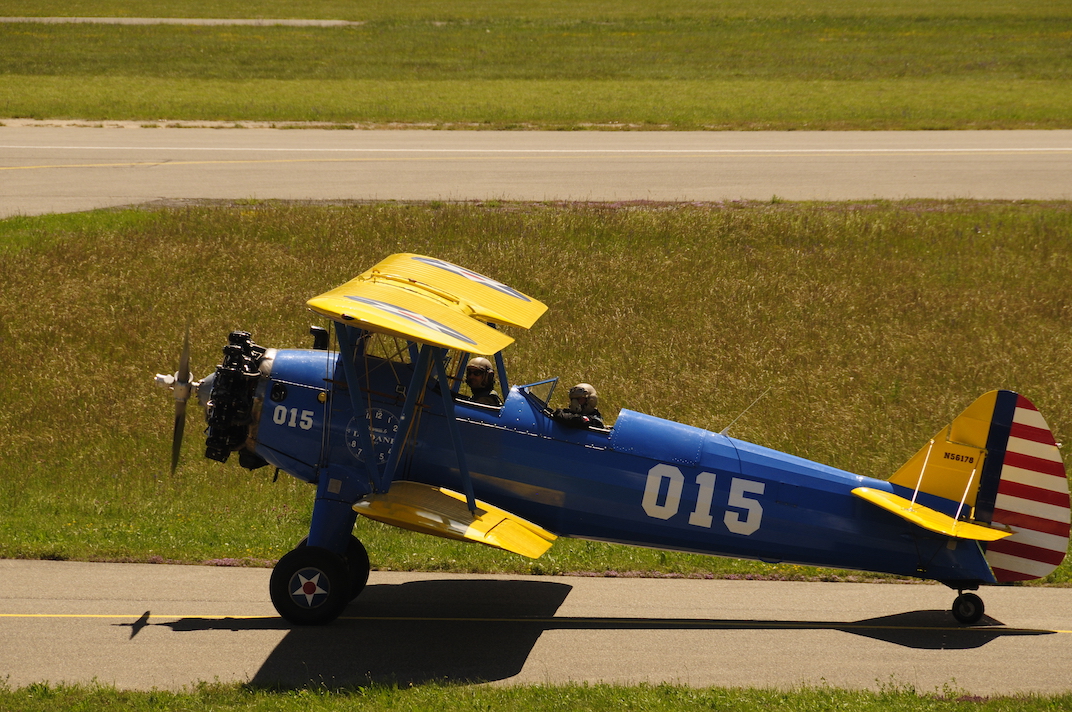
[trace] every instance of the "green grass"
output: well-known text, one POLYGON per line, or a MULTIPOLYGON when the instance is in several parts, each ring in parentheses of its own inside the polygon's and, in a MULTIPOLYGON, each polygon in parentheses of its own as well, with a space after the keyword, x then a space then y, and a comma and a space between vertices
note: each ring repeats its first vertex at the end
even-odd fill
MULTIPOLYGON (((798 10, 795 4, 773 3, 748 10, 742 4, 685 3, 654 13, 635 3, 609 7, 590 5, 457 5, 426 1, 400 8, 393 5, 314 7, 301 3, 270 8, 243 7, 246 16, 336 16, 367 21, 363 26, 341 28, 140 26, 0 24, 0 116, 42 118, 320 122, 344 124, 430 124, 440 126, 571 128, 595 125, 688 129, 1068 128, 1072 114, 1072 3, 944 4, 920 1, 871 7, 826 0, 798 10)), ((104 3, 32 9, 10 2, 6 14, 156 15, 150 7, 104 3)), ((229 16, 242 13, 238 6, 191 3, 160 14, 229 16)))
MULTIPOLYGON (((245 327, 262 345, 308 346, 306 299, 346 281, 391 252, 414 251, 441 256, 494 276, 547 302, 551 311, 507 352, 514 383, 552 377, 597 383, 608 416, 625 407, 719 431, 769 386, 772 391, 733 426, 735 436, 865 475, 886 477, 982 392, 1004 386, 1025 393, 1043 411, 1060 442, 1072 435, 1068 320, 1072 302, 1072 212, 1068 203, 914 202, 905 203, 669 205, 389 204, 301 207, 270 203, 14 218, 0 222, 5 278, 0 283, 0 442, 4 442, 0 557, 268 564, 295 545, 308 526, 312 489, 289 478, 204 460, 193 415, 178 476, 167 475, 171 414, 169 396, 151 384, 152 373, 174 371, 185 320, 194 333, 192 364, 198 377, 213 369, 228 330, 245 327)), ((377 568, 444 571, 843 578, 850 573, 771 565, 565 540, 536 562, 498 551, 408 533, 362 521, 358 530, 377 568)), ((1066 563, 1047 582, 1069 582, 1066 563)))
POLYGON ((0 65, 4 74, 46 76, 125 76, 196 79, 357 80, 682 80, 777 79, 794 81, 982 77, 995 81, 1072 79, 1068 42, 1072 25, 1052 18, 940 18, 924 20, 898 17, 747 20, 626 20, 598 22, 549 20, 535 21, 495 20, 444 23, 387 22, 344 28, 63 25, 20 24, 0 25, 0 65))
POLYGON ((69 77, 8 77, 0 85, 0 101, 13 115, 42 119, 55 118, 88 119, 90 123, 138 118, 161 126, 189 118, 238 124, 265 121, 282 127, 301 122, 321 122, 342 127, 414 125, 424 127, 497 129, 510 128, 574 129, 587 128, 818 130, 888 129, 941 130, 949 129, 1066 128, 1071 114, 1072 82, 1018 82, 995 94, 989 80, 935 81, 904 80, 893 85, 880 81, 821 82, 741 81, 626 81, 608 82, 488 80, 476 82, 438 81, 323 80, 294 82, 271 80, 240 81, 97 78, 89 82, 69 77), (293 103, 296 94, 303 96, 299 106, 293 103))
POLYGON ((492 4, 482 0, 422 0, 406 3, 383 0, 364 0, 357 4, 349 0, 2 0, 0 10, 3 16, 192 17, 237 18, 309 18, 359 21, 446 20, 553 17, 564 20, 648 18, 652 17, 671 18, 881 17, 896 16, 919 17, 929 16, 1020 17, 1056 16, 1068 18, 1072 13, 1072 6, 1063 0, 1041 3, 1030 0, 950 0, 939 3, 932 0, 862 0, 855 2, 824 0, 803 4, 795 0, 678 0, 670 4, 654 5, 646 0, 622 0, 610 4, 596 0, 546 0, 537 5, 525 0, 501 0, 492 4))
POLYGON ((426 685, 411 688, 371 687, 329 692, 324 690, 275 691, 228 685, 205 685, 193 691, 180 693, 120 691, 104 686, 54 686, 39 684, 16 690, 0 690, 0 706, 7 712, 43 712, 53 710, 258 710, 314 712, 340 710, 387 711, 398 712, 444 710, 455 712, 523 709, 529 712, 576 710, 617 712, 683 710, 725 710, 744 711, 778 709, 788 712, 845 709, 863 712, 917 712, 921 711, 1024 712, 1067 709, 1072 703, 1070 695, 979 698, 953 688, 931 691, 917 691, 910 686, 882 685, 878 691, 852 691, 821 687, 808 687, 790 691, 713 688, 700 689, 668 685, 617 686, 608 684, 510 687, 426 685))

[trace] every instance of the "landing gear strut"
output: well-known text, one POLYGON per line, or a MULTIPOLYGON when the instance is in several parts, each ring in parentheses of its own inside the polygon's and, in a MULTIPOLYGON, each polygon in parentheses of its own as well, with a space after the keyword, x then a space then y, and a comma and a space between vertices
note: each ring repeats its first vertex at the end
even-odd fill
POLYGON ((952 606, 952 613, 956 620, 961 623, 967 625, 971 625, 976 623, 981 619, 984 614, 984 605, 982 599, 977 595, 973 593, 968 593, 960 592, 952 606))

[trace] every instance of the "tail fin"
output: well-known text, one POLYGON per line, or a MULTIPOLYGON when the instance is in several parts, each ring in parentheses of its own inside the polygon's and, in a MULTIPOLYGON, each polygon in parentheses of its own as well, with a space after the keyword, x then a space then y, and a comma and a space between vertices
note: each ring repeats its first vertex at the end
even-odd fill
POLYGON ((1011 528, 1013 535, 987 545, 986 558, 998 582, 1029 580, 1047 576, 1062 562, 1067 550, 1072 518, 1068 482, 1061 456, 1049 427, 1030 401, 1017 393, 1001 390, 984 394, 925 446, 890 478, 892 483, 962 503, 956 518, 1011 528))

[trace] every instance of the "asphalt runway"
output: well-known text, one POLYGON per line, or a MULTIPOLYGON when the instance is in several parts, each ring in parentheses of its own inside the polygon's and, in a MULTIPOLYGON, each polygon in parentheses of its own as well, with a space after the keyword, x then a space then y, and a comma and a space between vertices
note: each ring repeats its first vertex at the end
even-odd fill
MULTIPOLYGON (((0 678, 15 687, 39 681, 111 683, 123 688, 183 688, 205 681, 332 685, 439 680, 500 684, 594 682, 793 687, 813 685, 876 689, 886 684, 927 691, 950 687, 979 695, 1065 692, 1072 663, 1072 589, 1014 587, 983 589, 988 616, 975 628, 957 627, 948 610, 955 594, 942 586, 783 582, 467 576, 373 572, 369 587, 333 627, 293 629, 275 615, 267 594, 269 570, 0 560, 0 678)), ((1072 199, 1072 131, 1008 132, 729 133, 378 131, 40 126, 32 122, 9 122, 0 128, 0 218, 186 199, 389 200, 507 199, 512 200, 857 200, 913 198, 1072 199)))
POLYGON ((99 682, 129 689, 183 689, 204 681, 291 685, 414 684, 434 680, 504 684, 550 684, 570 682, 654 683, 795 688, 806 684, 869 689, 910 686, 922 693, 952 689, 983 695, 1062 692, 1069 690, 1068 670, 1072 668, 1072 589, 1007 587, 983 589, 989 615, 971 629, 956 625, 948 610, 955 593, 939 585, 553 577, 515 577, 373 572, 367 589, 336 623, 328 627, 294 628, 276 616, 266 594, 270 570, 213 567, 0 560, 0 673, 12 687, 37 682, 99 682))
POLYGON ((79 211, 173 199, 396 200, 455 200, 476 199, 596 201, 855 200, 917 198, 1072 199, 1072 131, 826 132, 668 132, 586 131, 582 132, 168 128, 54 126, 8 120, 0 129, 0 217, 79 211))

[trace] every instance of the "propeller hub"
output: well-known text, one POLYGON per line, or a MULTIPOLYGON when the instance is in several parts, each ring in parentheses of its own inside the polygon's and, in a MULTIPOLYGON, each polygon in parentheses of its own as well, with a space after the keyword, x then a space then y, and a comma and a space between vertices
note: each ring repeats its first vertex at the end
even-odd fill
POLYGON ((193 373, 188 373, 185 379, 180 379, 178 371, 174 375, 164 374, 156 374, 154 381, 158 386, 171 389, 173 393, 174 400, 178 402, 186 402, 192 395, 196 395, 202 382, 193 380, 193 373))

